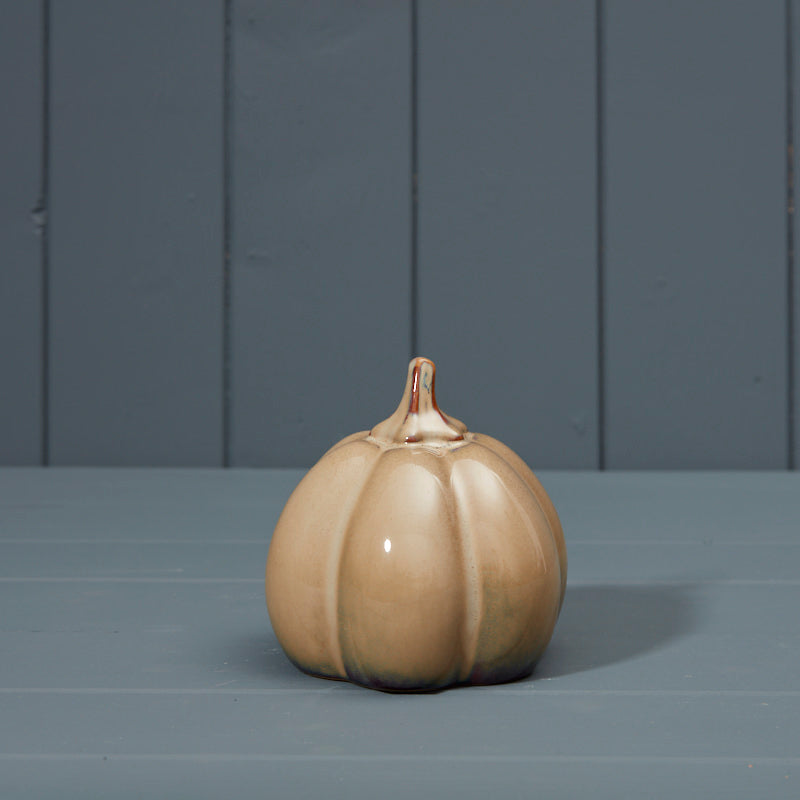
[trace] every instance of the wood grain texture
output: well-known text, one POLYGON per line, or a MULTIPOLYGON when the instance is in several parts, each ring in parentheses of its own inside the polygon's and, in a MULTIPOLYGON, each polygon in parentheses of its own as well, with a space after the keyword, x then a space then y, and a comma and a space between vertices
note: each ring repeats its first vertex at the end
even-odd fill
POLYGON ((236 0, 233 6, 234 81, 232 299, 232 463, 236 465, 311 465, 336 440, 377 423, 393 411, 401 393, 407 363, 410 333, 410 21, 408 4, 383 1, 364 5, 350 1, 285 3, 236 0))
POLYGON ((221 463, 223 115, 223 60, 224 20, 222 0, 147 0, 130 5, 83 0, 52 4, 51 257, 51 460, 57 464, 204 465, 221 463))
POLYGON ((487 2, 424 2, 419 3, 419 349, 438 364, 442 407, 476 430, 502 439, 535 467, 595 467, 598 460, 597 419, 595 25, 593 2, 502 4, 487 2))
POLYGON ((785 468, 787 462, 786 213, 785 41, 784 4, 713 0, 653 4, 616 0, 603 4, 605 242, 607 465, 613 468, 662 468, 712 467, 785 468))
POLYGON ((0 98, 2 141, 0 149, 0 464, 34 465, 40 463, 42 450, 41 341, 42 312, 41 226, 44 222, 39 198, 42 174, 42 142, 43 76, 42 71, 43 21, 40 3, 15 3, 4 6, 0 28, 0 98))

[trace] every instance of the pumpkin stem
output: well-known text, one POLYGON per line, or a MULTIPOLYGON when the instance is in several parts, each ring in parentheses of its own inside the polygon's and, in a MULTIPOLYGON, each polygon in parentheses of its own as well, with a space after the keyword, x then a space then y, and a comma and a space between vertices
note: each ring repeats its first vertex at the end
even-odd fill
POLYGON ((405 390, 399 406, 392 416, 372 428, 371 434, 374 438, 395 443, 443 442, 463 440, 466 426, 457 420, 448 417, 439 409, 435 396, 435 365, 429 358, 417 357, 410 362, 405 390))

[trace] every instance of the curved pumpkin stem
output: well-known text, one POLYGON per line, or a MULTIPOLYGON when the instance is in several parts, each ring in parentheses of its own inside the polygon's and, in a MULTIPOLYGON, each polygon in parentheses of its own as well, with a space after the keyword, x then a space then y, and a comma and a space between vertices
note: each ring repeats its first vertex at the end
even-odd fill
POLYGON ((459 441, 463 440, 466 426, 457 420, 448 417, 439 409, 435 396, 435 365, 429 358, 417 357, 410 362, 408 369, 408 376, 402 400, 394 414, 373 428, 370 435, 377 439, 398 444, 424 442, 432 444, 459 441))

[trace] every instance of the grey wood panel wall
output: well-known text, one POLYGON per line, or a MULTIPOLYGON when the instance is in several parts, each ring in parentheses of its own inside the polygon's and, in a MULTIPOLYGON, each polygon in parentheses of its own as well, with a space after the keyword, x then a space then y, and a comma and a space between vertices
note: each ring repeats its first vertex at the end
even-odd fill
POLYGON ((237 0, 233 5, 234 65, 232 308, 232 417, 231 462, 236 465, 272 464, 309 465, 339 438, 374 424, 394 411, 402 392, 410 339, 410 23, 409 4, 383 0, 364 5, 350 1, 284 3, 237 0))
POLYGON ((791 243, 800 233, 789 213, 789 146, 800 131, 800 3, 794 0, 637 3, 630 0, 513 3, 453 2, 213 0, 124 3, 42 1, 4 7, 0 54, 0 463, 308 465, 335 439, 387 416, 399 399, 407 358, 419 352, 438 361, 442 406, 474 427, 505 439, 537 467, 785 467, 800 462, 800 290, 791 243))
POLYGON ((593 2, 515 4, 444 2, 419 3, 419 348, 440 362, 439 395, 444 408, 471 427, 511 443, 531 464, 592 468, 598 464, 597 389, 597 303, 595 6, 593 2))
POLYGON ((617 0, 608 3, 604 20, 604 204, 607 427, 607 462, 609 467, 785 467, 787 463, 786 176, 786 101, 785 15, 783 2, 735 3, 718 0, 645 3, 617 0))
POLYGON ((50 457, 55 464, 218 464, 221 457, 222 304, 223 110, 223 5, 221 0, 141 0, 135 3, 109 3, 99 0, 52 4, 51 35, 50 226, 50 457))
POLYGON ((39 3, 15 3, 3 8, 3 19, 0 25, 0 221, 0 464, 39 464, 42 456, 41 441, 41 350, 42 322, 41 221, 38 210, 42 176, 43 49, 44 23, 39 3))

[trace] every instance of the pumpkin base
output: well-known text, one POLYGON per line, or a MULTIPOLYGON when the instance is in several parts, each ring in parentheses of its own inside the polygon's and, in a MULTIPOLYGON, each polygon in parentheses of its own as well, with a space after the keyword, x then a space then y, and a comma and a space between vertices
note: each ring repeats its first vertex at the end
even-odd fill
POLYGON ((380 679, 370 682, 355 680, 349 677, 345 677, 320 673, 299 664, 293 660, 289 659, 298 670, 312 677, 338 682, 346 682, 360 687, 391 694, 435 694, 449 689, 472 686, 488 686, 508 684, 520 681, 530 677, 535 670, 536 662, 521 672, 510 676, 506 675, 494 676, 490 674, 484 676, 472 677, 464 681, 455 681, 441 685, 408 687, 402 687, 387 685, 382 685, 380 679))

